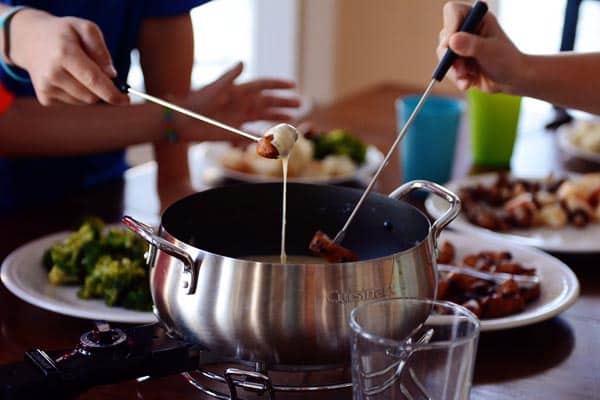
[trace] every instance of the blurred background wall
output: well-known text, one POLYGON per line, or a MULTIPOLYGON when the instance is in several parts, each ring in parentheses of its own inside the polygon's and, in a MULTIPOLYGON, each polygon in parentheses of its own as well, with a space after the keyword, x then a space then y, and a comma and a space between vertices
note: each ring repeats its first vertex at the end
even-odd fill
MULTIPOLYGON (((418 88, 426 84, 436 63, 435 49, 442 19, 442 7, 446 0, 378 0, 366 1, 358 0, 302 0, 303 15, 301 39, 305 41, 302 48, 302 60, 300 81, 303 89, 312 94, 320 101, 330 101, 382 81, 399 81, 418 88), (322 66, 330 69, 323 77, 315 73, 320 62, 314 55, 320 52, 319 46, 324 46, 323 40, 318 27, 324 24, 333 26, 329 34, 333 36, 326 43, 331 48, 330 65, 322 66), (328 12, 320 14, 323 4, 327 2, 328 12)), ((448 84, 444 84, 445 91, 453 91, 448 84)))

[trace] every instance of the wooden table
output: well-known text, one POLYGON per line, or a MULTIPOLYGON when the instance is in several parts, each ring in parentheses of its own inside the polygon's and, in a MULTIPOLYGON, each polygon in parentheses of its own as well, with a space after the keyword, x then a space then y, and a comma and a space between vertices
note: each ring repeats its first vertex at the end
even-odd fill
MULTIPOLYGON (((573 307, 559 317, 546 322, 523 328, 481 335, 471 399, 600 399, 600 268, 597 255, 562 257, 574 270, 581 282, 581 297, 573 307)), ((0 260, 18 246, 45 234, 74 227, 85 215, 96 214, 110 221, 117 221, 123 211, 124 183, 119 182, 94 189, 54 204, 47 204, 9 215, 0 216, 2 235, 0 242, 0 260)), ((63 316, 34 307, 18 299, 0 285, 0 364, 21 360, 24 350, 36 347, 48 349, 67 348, 77 342, 79 335, 90 328, 89 321, 63 316)), ((358 133, 381 149, 386 149, 394 138, 396 124, 393 101, 398 97, 419 90, 392 85, 380 85, 313 113, 309 118, 324 128, 344 127, 358 133)), ((553 134, 541 131, 544 120, 529 119, 529 124, 535 128, 521 130, 513 162, 516 172, 548 172, 566 165, 556 150, 553 134)), ((144 383, 129 382, 96 388, 82 395, 81 399, 112 399, 116 398, 171 399, 203 398, 177 375, 144 383)), ((400 183, 398 163, 395 157, 383 175, 380 190, 388 192, 400 183)), ((469 171, 468 148, 464 135, 460 138, 454 175, 463 176, 469 171)), ((137 201, 145 202, 144 190, 138 190, 137 201)), ((127 185, 136 184, 128 180, 127 185)))

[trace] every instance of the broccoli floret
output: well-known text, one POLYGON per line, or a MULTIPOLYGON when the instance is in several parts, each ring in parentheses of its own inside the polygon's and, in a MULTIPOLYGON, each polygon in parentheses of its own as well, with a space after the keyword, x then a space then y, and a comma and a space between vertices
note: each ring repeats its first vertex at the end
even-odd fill
POLYGON ((87 243, 82 247, 80 261, 81 266, 83 269, 86 276, 90 274, 94 268, 103 251, 101 241, 93 241, 87 243))
POLYGON ((90 219, 83 224, 77 231, 67 237, 63 242, 55 244, 49 249, 49 256, 44 255, 44 262, 52 265, 52 268, 59 268, 67 276, 65 281, 72 282, 81 282, 86 272, 84 266, 81 261, 84 256, 86 246, 99 240, 103 225, 102 221, 95 219, 90 219))
POLYGON ((143 311, 150 311, 152 308, 152 300, 148 285, 147 283, 135 288, 127 292, 123 300, 122 305, 126 308, 138 310, 143 311))
POLYGON ((103 292, 103 296, 105 303, 109 306, 116 306, 119 299, 119 297, 120 291, 115 287, 106 287, 103 292))
POLYGON ((53 285, 68 285, 75 284, 79 283, 79 278, 68 274, 64 272, 64 270, 56 266, 53 266, 48 274, 49 282, 53 285))
POLYGON ((99 259, 91 273, 86 278, 84 284, 78 293, 79 297, 86 299, 93 298, 103 298, 108 306, 120 305, 127 297, 127 293, 140 287, 148 287, 148 282, 146 270, 141 266, 141 262, 132 260, 128 258, 114 259, 111 256, 103 255, 99 259))
POLYGON ((121 229, 114 228, 109 230, 108 234, 103 241, 103 247, 106 253, 111 255, 116 258, 122 257, 126 257, 134 260, 143 259, 144 254, 147 250, 148 246, 146 242, 140 238, 134 233, 130 231, 121 229))
POLYGON ((101 238, 103 230, 104 230, 105 224, 103 220, 97 217, 88 217, 84 222, 80 228, 80 230, 83 228, 87 230, 92 232, 94 236, 94 240, 98 240, 101 238))
POLYGON ((316 135, 309 138, 313 141, 315 150, 315 159, 323 159, 329 155, 348 155, 355 163, 362 164, 365 160, 367 146, 358 138, 346 130, 341 129, 337 129, 323 135, 316 135))
POLYGON ((112 228, 103 236, 104 224, 99 218, 90 218, 75 232, 67 237, 63 242, 53 245, 44 254, 42 262, 49 271, 48 278, 53 285, 83 284, 78 293, 79 297, 86 299, 95 298, 103 298, 108 306, 122 305, 126 307, 142 310, 150 310, 152 303, 149 287, 147 266, 143 257, 148 247, 145 241, 139 238, 132 232, 122 229, 112 228))

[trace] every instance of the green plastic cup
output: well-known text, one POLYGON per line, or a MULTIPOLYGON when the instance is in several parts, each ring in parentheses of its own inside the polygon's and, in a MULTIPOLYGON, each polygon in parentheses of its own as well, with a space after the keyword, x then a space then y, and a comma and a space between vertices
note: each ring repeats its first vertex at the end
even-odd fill
POLYGON ((467 93, 469 112, 471 147, 474 164, 482 166, 499 167, 509 167, 517 132, 521 101, 521 97, 502 94, 488 94, 472 88, 467 93))

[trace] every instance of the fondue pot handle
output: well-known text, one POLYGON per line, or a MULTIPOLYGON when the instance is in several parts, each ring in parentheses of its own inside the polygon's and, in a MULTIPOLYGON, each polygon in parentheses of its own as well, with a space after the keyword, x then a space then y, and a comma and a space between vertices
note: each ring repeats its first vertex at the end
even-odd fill
POLYGON ((155 234, 152 228, 145 224, 136 220, 129 216, 124 216, 121 220, 123 224, 127 226, 132 231, 138 235, 150 245, 177 259, 183 263, 184 267, 184 274, 186 278, 184 282, 184 288, 187 289, 187 294, 194 294, 195 291, 197 275, 194 270, 195 261, 187 252, 170 242, 155 234))
POLYGON ((458 196, 443 186, 435 183, 423 180, 415 180, 406 183, 394 190, 389 196, 390 197, 398 199, 405 196, 409 193, 415 190, 424 190, 434 194, 446 200, 450 205, 449 209, 438 219, 432 224, 431 230, 436 241, 442 230, 459 214, 461 207, 461 202, 458 196))

